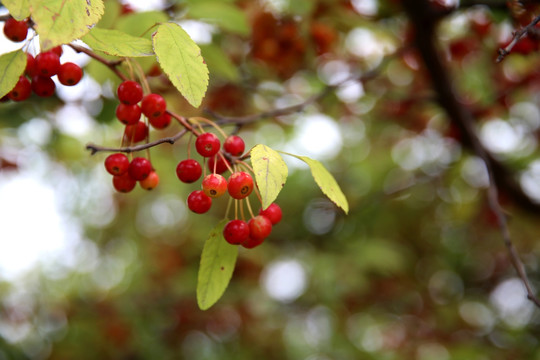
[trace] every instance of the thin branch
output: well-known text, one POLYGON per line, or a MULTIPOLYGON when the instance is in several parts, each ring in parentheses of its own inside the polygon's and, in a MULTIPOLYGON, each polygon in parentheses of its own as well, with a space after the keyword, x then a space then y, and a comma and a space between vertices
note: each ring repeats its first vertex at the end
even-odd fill
POLYGON ((519 30, 514 32, 513 37, 510 43, 504 48, 499 48, 498 53, 499 54, 496 60, 497 63, 501 62, 507 55, 509 55, 513 48, 518 42, 520 40, 533 30, 535 26, 540 20, 540 15, 537 15, 528 25, 523 28, 519 30))
POLYGON ((507 249, 514 268, 525 286, 527 293, 527 298, 533 302, 536 306, 540 307, 540 302, 534 293, 527 276, 525 268, 511 239, 506 217, 498 200, 498 186, 505 187, 509 181, 507 177, 501 177, 504 166, 494 159, 484 147, 479 139, 474 126, 474 120, 471 113, 458 101, 450 80, 448 76, 448 70, 444 66, 437 52, 434 40, 435 26, 428 2, 424 0, 404 0, 403 5, 408 16, 416 28, 422 31, 416 31, 416 44, 430 77, 440 105, 450 118, 459 128, 463 136, 463 144, 467 146, 483 160, 487 168, 489 177, 488 202, 491 210, 495 213, 504 243, 507 249))
POLYGON ((83 53, 96 60, 102 63, 115 73, 118 77, 124 81, 129 80, 126 76, 119 71, 117 67, 121 64, 123 60, 110 61, 100 56, 88 49, 84 47, 78 45, 72 44, 68 44, 72 49, 79 53, 83 53))
POLYGON ((130 153, 139 151, 151 148, 160 144, 165 143, 173 144, 177 141, 184 135, 188 132, 186 129, 184 129, 172 137, 167 137, 151 142, 144 144, 119 148, 105 147, 93 144, 87 144, 86 149, 90 150, 92 155, 98 152, 121 152, 130 153))

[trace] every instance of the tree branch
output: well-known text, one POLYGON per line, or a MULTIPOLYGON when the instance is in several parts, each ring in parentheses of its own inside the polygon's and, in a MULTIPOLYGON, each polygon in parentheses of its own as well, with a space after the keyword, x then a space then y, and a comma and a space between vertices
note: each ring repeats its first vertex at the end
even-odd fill
MULTIPOLYGON (((448 75, 448 70, 444 67, 436 49, 434 39, 436 25, 431 14, 429 1, 423 0, 404 0, 403 5, 408 16, 416 29, 415 36, 416 45, 423 60, 426 69, 429 74, 440 105, 449 117, 459 128, 463 136, 463 144, 469 148, 484 161, 489 175, 488 202, 491 209, 495 213, 504 243, 509 253, 510 258, 515 269, 526 288, 527 296, 536 306, 540 307, 540 302, 534 293, 526 274, 525 268, 512 242, 506 218, 498 199, 498 186, 507 190, 511 188, 514 196, 519 186, 508 175, 506 168, 489 154, 479 139, 474 126, 474 120, 471 113, 458 101, 448 75)), ((522 196, 526 197, 521 191, 522 196)))
POLYGON ((518 42, 521 39, 534 29, 535 25, 540 21, 540 15, 537 15, 528 25, 523 28, 519 30, 514 32, 512 40, 505 48, 499 48, 498 53, 499 55, 496 60, 497 63, 501 62, 506 56, 510 54, 510 53, 513 48, 518 42))
POLYGON ((86 149, 90 150, 92 155, 98 152, 121 152, 130 153, 139 151, 147 149, 163 143, 173 144, 177 141, 184 135, 189 131, 186 129, 184 129, 175 135, 171 137, 167 137, 151 142, 144 144, 126 147, 116 148, 109 147, 105 147, 93 144, 87 144, 86 149))
POLYGON ((88 49, 84 47, 78 45, 72 44, 68 44, 72 49, 79 53, 83 53, 96 60, 102 63, 115 73, 118 77, 124 81, 129 80, 126 76, 119 71, 117 67, 121 64, 123 60, 110 61, 100 56, 88 49))

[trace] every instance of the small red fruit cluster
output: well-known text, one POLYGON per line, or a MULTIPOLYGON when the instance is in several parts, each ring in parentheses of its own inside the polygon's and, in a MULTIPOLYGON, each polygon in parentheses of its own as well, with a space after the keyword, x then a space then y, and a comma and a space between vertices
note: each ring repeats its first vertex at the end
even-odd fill
POLYGON ((125 193, 132 191, 135 187, 137 182, 138 181, 142 188, 147 190, 151 190, 157 186, 159 182, 159 176, 154 170, 149 160, 143 157, 136 157, 130 161, 126 155, 122 153, 116 153, 108 156, 105 161, 105 168, 113 177, 113 186, 117 191, 125 193))
MULTIPOLYGON (((242 138, 236 135, 229 135, 223 144, 223 151, 221 152, 221 142, 215 134, 207 132, 198 136, 195 142, 195 147, 199 155, 208 160, 208 168, 211 173, 203 177, 201 184, 201 190, 196 190, 190 193, 187 199, 187 206, 193 213, 202 214, 210 210, 213 200, 227 193, 234 199, 241 200, 249 196, 252 192, 255 186, 252 175, 245 171, 234 171, 231 167, 245 151, 245 144, 242 138), (232 173, 227 179, 222 175, 229 169, 232 173)), ((251 218, 248 222, 238 219, 230 221, 226 226, 223 234, 227 242, 236 245, 241 245, 247 248, 253 248, 261 244, 269 235, 273 225, 281 220, 281 210, 276 204, 272 204, 268 209, 251 218), (269 217, 269 213, 274 214, 269 217)), ((177 176, 183 183, 194 183, 203 176, 203 168, 197 160, 189 158, 179 162, 176 169, 177 176)))
POLYGON ((152 93, 144 96, 142 87, 137 81, 127 80, 120 84, 117 90, 118 98, 120 102, 116 109, 116 116, 120 122, 126 126, 124 136, 128 143, 136 143, 142 141, 148 137, 148 127, 145 121, 141 121, 141 115, 146 116, 150 125, 156 129, 164 129, 171 123, 171 117, 167 111, 167 105, 165 99, 160 95, 152 93))
MULTIPOLYGON (((32 92, 41 97, 49 97, 53 95, 56 89, 56 85, 52 78, 55 74, 61 84, 67 86, 72 86, 77 84, 81 79, 83 75, 82 69, 76 64, 69 62, 61 64, 60 59, 63 52, 61 47, 59 46, 48 51, 39 53, 35 58, 30 54, 26 53, 27 59, 25 71, 20 77, 14 88, 6 96, 13 101, 23 101, 29 98, 32 92)), ((28 20, 18 21, 10 17, 5 23, 3 31, 6 37, 12 41, 16 42, 20 42, 26 39, 28 31, 28 20)))

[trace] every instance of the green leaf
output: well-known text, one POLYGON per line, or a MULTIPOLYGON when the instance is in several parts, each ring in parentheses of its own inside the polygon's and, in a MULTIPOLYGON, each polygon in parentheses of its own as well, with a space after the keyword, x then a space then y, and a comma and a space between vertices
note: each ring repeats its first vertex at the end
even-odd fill
POLYGON ((141 57, 154 55, 151 41, 147 39, 132 36, 117 30, 110 30, 98 28, 93 28, 90 32, 81 39, 94 50, 100 51, 110 55, 125 57, 141 57))
POLYGON ((153 31, 150 31, 156 24, 168 22, 169 18, 163 11, 148 11, 146 12, 134 13, 122 16, 118 20, 115 27, 116 29, 137 37, 144 37, 150 39, 153 31))
POLYGON ((206 241, 202 252, 197 285, 197 300, 200 309, 205 310, 209 308, 218 301, 223 294, 229 283, 234 269, 238 252, 238 247, 227 243, 223 236, 223 230, 228 220, 224 218, 211 232, 209 237, 206 241))
POLYGON ((203 56, 208 67, 210 71, 214 77, 218 76, 230 82, 235 82, 239 81, 240 77, 238 66, 233 63, 225 53, 222 48, 213 44, 208 45, 204 45, 200 46, 203 56))
POLYGON ((225 3, 221 1, 203 2, 196 2, 189 5, 188 15, 191 17, 202 20, 209 23, 215 24, 228 31, 242 35, 249 35, 250 28, 246 16, 246 14, 235 5, 225 3))
POLYGON ((103 0, 30 0, 31 8, 32 18, 35 23, 35 28, 39 36, 41 49, 46 50, 59 45, 64 44, 83 37, 90 31, 90 27, 96 24, 104 13, 104 7, 103 0))
POLYGON ((274 201, 285 184, 288 174, 288 170, 287 166, 278 152, 262 144, 257 144, 250 152, 251 160, 255 176, 256 182, 260 192, 262 200, 262 206, 264 210, 274 201))
POLYGON ((154 50, 157 56, 158 62, 173 84, 192 106, 196 107, 200 106, 208 85, 208 68, 201 55, 201 50, 183 29, 178 25, 174 23, 166 23, 159 26, 153 37, 153 42, 154 50))
POLYGON ((282 152, 285 154, 295 157, 305 162, 310 167, 311 173, 315 181, 325 195, 339 207, 343 209, 345 213, 348 213, 349 209, 348 201, 331 173, 324 167, 322 163, 305 156, 301 156, 282 152))
POLYGON ((2 0, 2 4, 7 8, 11 16, 16 19, 20 21, 29 17, 30 15, 30 7, 29 0, 2 0))
POLYGON ((2 97, 8 93, 14 88, 25 69, 26 65, 27 58, 25 53, 21 50, 17 50, 12 52, 7 53, 0 56, 0 97, 2 97))

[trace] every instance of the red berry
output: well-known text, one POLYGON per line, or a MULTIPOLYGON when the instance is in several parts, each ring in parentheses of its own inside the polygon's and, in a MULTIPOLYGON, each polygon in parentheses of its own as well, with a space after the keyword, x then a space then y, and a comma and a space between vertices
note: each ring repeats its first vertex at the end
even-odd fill
POLYGON ((164 112, 163 114, 158 117, 150 117, 149 120, 150 125, 151 125, 156 129, 163 129, 167 127, 170 123, 171 121, 171 117, 168 113, 164 112))
POLYGON ((141 106, 143 114, 149 118, 158 117, 163 114, 166 110, 166 101, 161 95, 152 93, 145 96, 142 100, 141 106))
POLYGON ((201 190, 198 190, 191 192, 187 199, 187 204, 189 209, 194 212, 200 214, 207 212, 210 208, 212 204, 212 199, 208 196, 201 190))
POLYGON ((155 188, 159 183, 159 178, 158 174, 154 171, 151 171, 149 175, 143 180, 140 181, 140 184, 143 189, 147 190, 151 190, 155 188))
POLYGON ((229 177, 228 182, 228 191, 231 197, 238 199, 242 199, 250 195, 253 189, 253 180, 250 174, 243 172, 235 172, 229 177))
POLYGON ((81 79, 83 75, 82 69, 76 64, 71 62, 68 62, 61 65, 58 71, 58 79, 60 83, 66 86, 73 86, 77 84, 81 79))
POLYGON ((63 53, 63 50, 61 45, 55 47, 48 51, 51 51, 55 53, 59 57, 61 57, 63 53))
POLYGON ((132 191, 136 185, 136 180, 132 179, 128 173, 124 173, 123 175, 114 175, 112 181, 113 181, 113 185, 116 190, 120 192, 126 193, 132 191))
POLYGON ((268 208, 264 210, 261 208, 258 215, 262 215, 266 217, 271 221, 272 225, 277 225, 275 224, 279 223, 282 218, 282 211, 280 207, 276 203, 272 203, 268 208))
POLYGON ((225 159, 225 161, 221 156, 217 155, 213 155, 215 156, 208 158, 208 169, 213 173, 221 174, 228 170, 228 166, 226 166, 230 163, 225 159), (216 157, 217 159, 217 164, 216 161, 216 157))
POLYGON ((257 215, 248 222, 250 233, 250 237, 254 240, 261 240, 267 238, 270 234, 272 230, 272 224, 270 220, 266 217, 261 215, 257 215))
POLYGON ((222 176, 218 174, 209 174, 203 179, 202 184, 202 189, 205 194, 213 198, 219 197, 223 195, 227 190, 227 180, 222 176))
POLYGON ((139 121, 138 123, 134 125, 130 125, 126 126, 124 133, 124 136, 125 140, 130 142, 135 143, 142 141, 148 136, 148 128, 144 121, 139 121))
POLYGON ((3 30, 6 37, 10 40, 14 42, 20 42, 25 40, 27 36, 28 30, 28 25, 26 20, 18 21, 11 17, 5 22, 3 30))
POLYGON ((31 85, 33 92, 37 95, 41 97, 49 97, 53 95, 55 91, 56 86, 53 80, 49 77, 45 77, 37 75, 32 78, 31 85))
POLYGON ((20 76, 18 81, 14 88, 8 93, 8 97, 12 100, 17 101, 22 101, 28 99, 31 94, 31 84, 29 80, 23 75, 21 76, 20 76))
POLYGON ((195 144, 197 152, 204 157, 210 157, 217 154, 220 148, 220 141, 217 136, 212 133, 203 133, 197 137, 195 144))
POLYGON ((249 226, 245 221, 241 220, 230 220, 225 226, 223 232, 224 237, 227 242, 233 245, 238 245, 246 241, 249 237, 249 226))
POLYGON ((141 116, 141 108, 137 104, 133 105, 127 105, 122 103, 117 106, 116 111, 116 115, 120 122, 126 125, 133 125, 137 124, 141 116))
POLYGON ((124 104, 128 105, 132 105, 136 104, 142 100, 143 96, 143 90, 140 84, 134 81, 129 80, 121 83, 117 90, 118 97, 120 101, 124 104))
POLYGON ((121 175, 127 172, 130 163, 128 158, 125 154, 121 153, 116 153, 108 156, 105 160, 104 164, 106 169, 110 174, 115 175, 121 175))
POLYGON ((251 249, 256 247, 260 245, 264 242, 264 238, 262 239, 255 239, 250 236, 243 242, 241 244, 244 248, 251 249))
POLYGON ((176 170, 177 175, 180 180, 185 183, 192 183, 198 180, 202 173, 202 169, 200 163, 193 159, 187 159, 178 163, 176 170))
POLYGON ((242 138, 236 135, 232 135, 226 138, 223 146, 225 151, 232 155, 233 156, 238 156, 242 155, 245 149, 245 144, 242 138))
POLYGON ((60 66, 60 61, 58 55, 52 51, 49 51, 38 54, 36 58, 36 74, 46 77, 50 77, 58 73, 60 66))
POLYGON ((131 178, 138 181, 144 180, 152 171, 152 166, 149 160, 145 158, 141 157, 135 157, 131 162, 128 168, 128 172, 131 178))
POLYGON ((36 69, 36 63, 35 59, 31 54, 27 53, 26 52, 27 60, 26 66, 25 68, 25 72, 29 77, 33 77, 35 75, 36 69))

